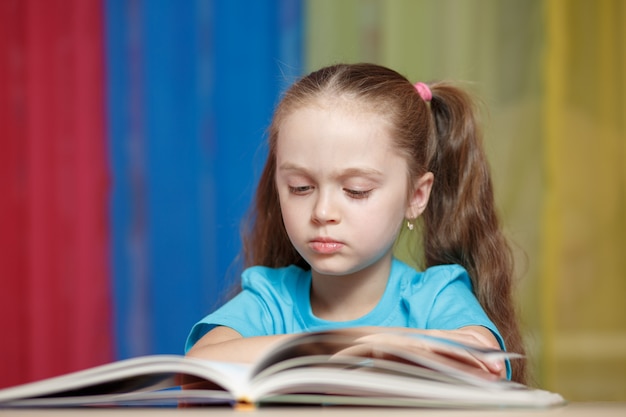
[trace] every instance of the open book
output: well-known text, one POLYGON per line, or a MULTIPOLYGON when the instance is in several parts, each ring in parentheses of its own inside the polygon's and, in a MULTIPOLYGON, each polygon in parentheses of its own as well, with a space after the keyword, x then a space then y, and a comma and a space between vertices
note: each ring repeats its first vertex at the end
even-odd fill
POLYGON ((496 350, 478 349, 447 340, 409 333, 387 333, 365 337, 353 331, 333 331, 297 335, 277 345, 254 365, 204 360, 173 355, 156 355, 133 358, 64 375, 0 390, 0 407, 34 407, 191 405, 228 404, 243 406, 278 404, 361 405, 416 407, 475 408, 510 407, 537 408, 561 405, 564 401, 560 395, 496 378, 470 364, 478 358, 514 359, 516 355, 496 350))

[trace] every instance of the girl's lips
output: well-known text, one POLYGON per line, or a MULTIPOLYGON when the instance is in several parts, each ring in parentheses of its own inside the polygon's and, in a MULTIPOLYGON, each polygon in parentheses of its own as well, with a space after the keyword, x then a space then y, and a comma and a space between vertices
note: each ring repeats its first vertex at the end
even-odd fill
POLYGON ((322 254, 331 254, 335 253, 339 251, 343 248, 344 244, 340 242, 329 239, 315 239, 309 243, 309 245, 313 251, 322 254))

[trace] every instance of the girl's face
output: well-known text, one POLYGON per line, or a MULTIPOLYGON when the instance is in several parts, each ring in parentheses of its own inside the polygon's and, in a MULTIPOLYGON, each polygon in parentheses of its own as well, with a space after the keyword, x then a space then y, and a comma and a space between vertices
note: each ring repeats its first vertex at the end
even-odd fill
POLYGON ((287 116, 279 130, 276 151, 276 182, 284 224, 292 244, 316 273, 326 275, 346 275, 361 271, 381 262, 388 262, 392 255, 392 248, 405 217, 413 218, 420 214, 429 198, 430 182, 421 180, 409 200, 406 160, 395 151, 384 119, 373 113, 335 102, 327 105, 312 105, 301 108, 287 116))

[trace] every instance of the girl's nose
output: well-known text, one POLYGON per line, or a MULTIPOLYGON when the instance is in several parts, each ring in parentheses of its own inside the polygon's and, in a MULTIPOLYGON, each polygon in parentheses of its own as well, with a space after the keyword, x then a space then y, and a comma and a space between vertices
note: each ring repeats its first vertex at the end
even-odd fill
POLYGON ((340 219, 340 212, 337 205, 333 200, 332 196, 328 192, 322 193, 320 192, 319 194, 312 212, 312 221, 318 224, 339 223, 340 219))

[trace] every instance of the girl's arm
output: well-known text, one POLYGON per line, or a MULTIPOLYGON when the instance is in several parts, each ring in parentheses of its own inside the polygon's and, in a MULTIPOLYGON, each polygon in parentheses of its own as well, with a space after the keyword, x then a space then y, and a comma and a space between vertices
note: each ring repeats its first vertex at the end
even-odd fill
MULTIPOLYGON (((386 328, 387 331, 409 332, 428 335, 451 340, 467 345, 483 348, 496 349, 501 349, 499 344, 496 338, 488 328, 476 325, 478 326, 468 326, 453 330, 427 330, 407 328, 386 328)), ((503 360, 483 361, 471 355, 457 358, 468 364, 500 378, 507 378, 506 366, 503 360)), ((408 347, 406 338, 401 336, 395 337, 391 334, 384 332, 383 328, 363 328, 369 335, 364 336, 360 340, 366 343, 363 347, 367 348, 367 341, 374 345, 378 341, 387 344, 392 344, 396 343, 401 347, 408 347)), ((414 342, 416 347, 425 347, 417 338, 414 342)))
POLYGON ((283 335, 261 336, 245 338, 241 336, 238 332, 231 328, 223 326, 217 326, 207 333, 187 352, 187 356, 196 357, 206 359, 239 362, 253 362, 257 359, 273 345, 280 341, 290 337, 290 335, 283 335))
MULTIPOLYGON (((236 331, 231 328, 219 325, 207 333, 188 351, 187 356, 216 360, 252 363, 277 343, 292 336, 284 335, 262 336, 244 338, 236 331)), ((446 338, 470 345, 499 349, 498 342, 490 330, 481 326, 469 326, 454 330, 424 330, 401 328, 366 327, 351 329, 364 335, 359 339, 365 344, 359 346, 359 351, 353 352, 364 356, 368 356, 368 342, 374 344, 379 340, 387 344, 393 344, 395 339, 389 335, 389 331, 412 332, 446 338)), ((476 359, 471 365, 502 378, 506 378, 506 369, 503 361, 483 362, 476 359)), ((396 341, 402 345, 406 345, 406 339, 400 338, 396 341)))

